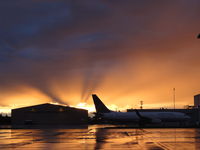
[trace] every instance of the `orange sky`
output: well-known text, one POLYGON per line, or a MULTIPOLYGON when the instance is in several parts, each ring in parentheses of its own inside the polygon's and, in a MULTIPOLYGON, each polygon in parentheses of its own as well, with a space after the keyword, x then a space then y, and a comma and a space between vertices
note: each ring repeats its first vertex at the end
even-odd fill
POLYGON ((193 105, 193 95, 200 93, 200 73, 199 69, 200 63, 200 40, 195 37, 200 31, 200 2, 196 0, 186 1, 178 0, 162 2, 158 0, 152 1, 125 1, 120 0, 114 1, 84 1, 71 2, 59 0, 57 1, 33 1, 27 2, 23 0, 16 3, 0 2, 1 10, 3 15, 0 25, 1 29, 0 50, 0 110, 42 103, 47 102, 56 102, 75 106, 81 102, 86 102, 90 105, 93 105, 91 94, 96 93, 107 105, 122 108, 129 108, 127 107, 139 108, 141 99, 144 103, 144 108, 173 107, 173 88, 176 88, 176 105, 180 108, 186 105, 193 105))

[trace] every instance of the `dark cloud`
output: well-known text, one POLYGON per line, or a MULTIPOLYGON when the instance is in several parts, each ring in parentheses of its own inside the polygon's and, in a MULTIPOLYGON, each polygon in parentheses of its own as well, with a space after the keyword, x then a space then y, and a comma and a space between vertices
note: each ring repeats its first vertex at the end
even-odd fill
MULTIPOLYGON (((150 88, 154 94, 155 101, 159 101, 156 95, 158 89, 153 84, 168 79, 171 83, 175 81, 171 74, 178 76, 184 72, 179 70, 189 69, 190 73, 184 73, 183 82, 185 78, 189 78, 199 64, 199 60, 195 56, 199 55, 199 40, 197 43, 195 37, 199 30, 200 1, 196 0, 187 1, 183 0, 173 0, 168 1, 152 0, 147 1, 141 0, 134 1, 112 0, 108 1, 88 0, 84 1, 80 0, 34 0, 6 1, 0 2, 0 64, 0 89, 12 94, 15 89, 21 88, 21 85, 36 89, 54 101, 70 104, 71 94, 78 95, 81 101, 87 101, 91 93, 101 91, 110 97, 118 96, 131 95, 131 91, 141 91, 150 88), (9 87, 13 87, 11 91, 9 87)), ((166 84, 166 89, 173 85, 166 84)), ((184 86, 177 82, 177 86, 184 86)), ((182 91, 187 90, 185 85, 182 91)), ((135 92, 132 96, 135 94, 142 94, 135 92)), ((195 87, 192 84, 190 88, 195 87)), ((193 82, 198 81, 196 78, 193 82)), ((5 97, 1 97, 2 101, 5 97)))

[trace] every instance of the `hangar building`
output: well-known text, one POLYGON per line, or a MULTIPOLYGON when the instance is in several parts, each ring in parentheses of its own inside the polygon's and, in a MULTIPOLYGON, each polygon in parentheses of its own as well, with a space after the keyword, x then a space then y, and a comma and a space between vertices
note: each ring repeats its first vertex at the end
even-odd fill
POLYGON ((72 125, 87 124, 88 118, 88 112, 87 110, 75 108, 67 106, 45 103, 45 104, 36 105, 32 106, 19 108, 15 109, 12 109, 11 116, 12 114, 12 125, 23 125, 27 124, 36 125, 72 125))

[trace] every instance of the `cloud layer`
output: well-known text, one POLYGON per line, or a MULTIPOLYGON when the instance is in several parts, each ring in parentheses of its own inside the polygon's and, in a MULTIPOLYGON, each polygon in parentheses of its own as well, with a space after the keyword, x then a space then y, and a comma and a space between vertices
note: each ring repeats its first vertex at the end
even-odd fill
POLYGON ((125 99, 127 104, 134 105, 142 100, 147 104, 155 104, 166 105, 172 101, 172 88, 176 87, 177 91, 177 103, 183 104, 192 104, 192 95, 200 92, 200 88, 198 85, 200 72, 198 68, 200 64, 199 55, 200 41, 195 38, 200 30, 200 2, 196 0, 187 1, 183 0, 172 0, 164 2, 157 0, 144 1, 144 0, 133 1, 113 0, 108 1, 90 0, 83 1, 79 0, 59 0, 55 1, 51 0, 24 0, 16 1, 0 1, 0 36, 0 89, 2 93, 0 96, 0 105, 25 104, 34 104, 49 101, 53 101, 70 105, 83 101, 91 102, 90 97, 91 93, 95 92, 101 96, 108 103, 114 103, 119 105, 123 105, 125 99))

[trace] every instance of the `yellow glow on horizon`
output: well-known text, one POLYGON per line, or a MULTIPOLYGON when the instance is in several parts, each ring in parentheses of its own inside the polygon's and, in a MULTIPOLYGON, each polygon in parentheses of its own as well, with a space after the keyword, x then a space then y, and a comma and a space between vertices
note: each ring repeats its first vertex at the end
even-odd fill
POLYGON ((57 105, 67 106, 68 105, 57 103, 59 102, 49 102, 50 104, 57 105))
POLYGON ((10 114, 11 112, 11 108, 5 107, 1 108, 3 107, 0 108, 0 113, 3 114, 10 114))
MULTIPOLYGON (((110 110, 115 111, 126 111, 128 109, 140 109, 140 106, 138 105, 131 106, 129 105, 124 106, 120 106, 113 104, 109 104, 111 105, 106 105, 110 110)), ((159 108, 171 109, 173 108, 172 104, 166 103, 164 104, 147 104, 143 105, 143 109, 161 109, 159 108)), ((74 106, 75 105, 69 105, 72 107, 84 109, 88 110, 89 114, 91 112, 96 112, 95 106, 93 105, 82 102, 74 106)), ((32 106, 30 105, 11 105, 13 106, 4 107, 0 107, 0 113, 6 114, 10 114, 11 113, 11 109, 19 108, 21 107, 32 106)), ((179 108, 183 109, 183 104, 180 103, 176 105, 177 110, 179 108)), ((61 105, 61 104, 54 102, 50 102, 50 104, 61 105)))
POLYGON ((88 110, 88 112, 95 112, 96 111, 94 105, 90 105, 86 103, 82 102, 80 103, 79 103, 74 107, 88 110))

